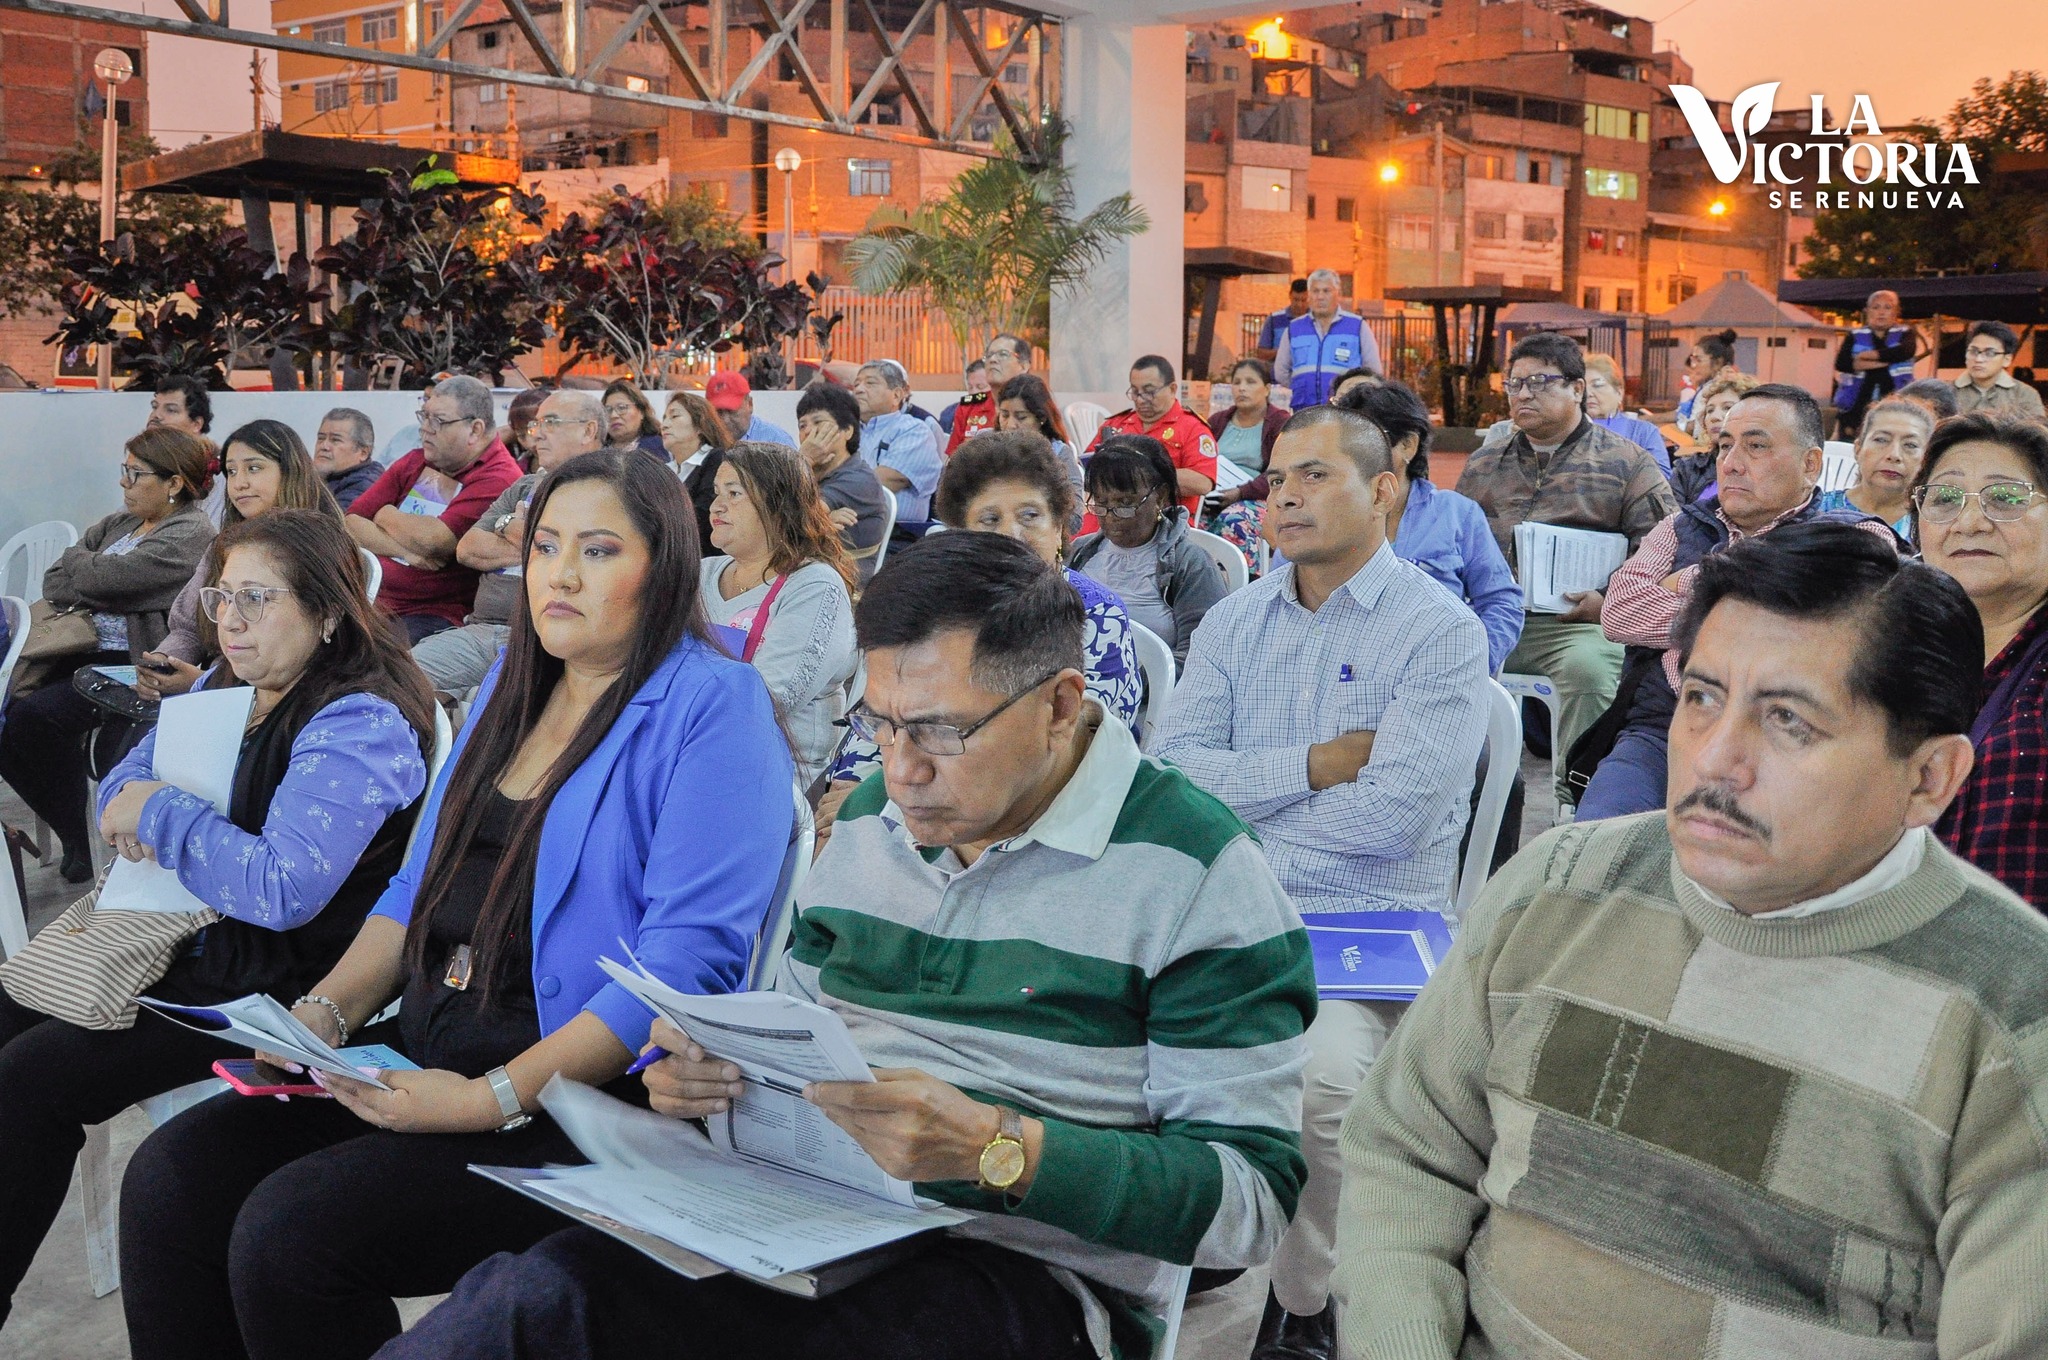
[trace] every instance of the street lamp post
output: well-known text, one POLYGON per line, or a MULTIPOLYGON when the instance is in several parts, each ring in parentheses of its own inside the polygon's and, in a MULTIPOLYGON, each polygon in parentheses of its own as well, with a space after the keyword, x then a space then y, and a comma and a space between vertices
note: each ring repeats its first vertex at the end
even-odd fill
POLYGON ((783 173, 785 185, 784 206, 784 264, 785 282, 794 278, 793 192, 793 177, 803 162, 800 154, 792 148, 785 147, 776 153, 774 163, 777 169, 783 173))
MULTIPOLYGON (((102 242, 112 242, 116 232, 116 208, 118 192, 118 158, 116 106, 116 88, 134 74, 133 65, 126 53, 116 48, 105 48, 96 55, 94 71, 106 85, 102 156, 100 233, 102 242)), ((111 390, 112 372, 111 368, 112 344, 108 342, 99 346, 97 374, 97 385, 100 390, 111 390)))

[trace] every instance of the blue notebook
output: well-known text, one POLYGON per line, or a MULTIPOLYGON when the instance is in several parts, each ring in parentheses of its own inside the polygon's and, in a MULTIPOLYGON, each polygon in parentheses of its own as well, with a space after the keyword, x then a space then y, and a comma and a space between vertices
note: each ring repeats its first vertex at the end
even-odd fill
POLYGON ((1319 913, 1305 917, 1320 996, 1356 1000, 1413 1001, 1451 948, 1450 928, 1441 913, 1408 911, 1367 911, 1342 913, 1319 913))

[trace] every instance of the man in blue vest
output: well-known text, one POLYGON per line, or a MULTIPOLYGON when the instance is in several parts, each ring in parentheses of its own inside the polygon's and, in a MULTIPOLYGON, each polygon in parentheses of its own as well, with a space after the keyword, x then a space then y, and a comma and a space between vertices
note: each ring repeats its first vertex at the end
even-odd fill
POLYGON ((1914 366, 1922 351, 1921 337, 1913 327, 1899 324, 1900 300, 1895 292, 1880 289, 1869 296, 1866 305, 1866 324, 1853 330, 1840 344, 1834 365, 1837 375, 1833 404, 1840 415, 1836 430, 1837 439, 1854 440, 1868 406, 1914 382, 1914 366))
POLYGON ((1319 268, 1308 276, 1309 311, 1288 325, 1275 359, 1275 382, 1290 387, 1294 411, 1326 402, 1336 376, 1359 366, 1382 372, 1381 360, 1375 339, 1358 314, 1339 309, 1339 279, 1333 271, 1319 268))

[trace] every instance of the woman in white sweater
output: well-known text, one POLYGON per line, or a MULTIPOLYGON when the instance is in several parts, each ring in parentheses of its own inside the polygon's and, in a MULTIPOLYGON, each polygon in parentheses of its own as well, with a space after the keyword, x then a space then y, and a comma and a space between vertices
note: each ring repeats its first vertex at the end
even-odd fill
POLYGON ((742 442, 729 447, 717 472, 710 512, 711 544, 722 555, 706 557, 702 565, 702 596, 712 621, 736 631, 730 642, 765 680, 791 743, 799 780, 806 788, 820 780, 842 733, 835 725, 843 715, 857 662, 850 594, 858 578, 805 460, 794 449, 758 442, 742 442))

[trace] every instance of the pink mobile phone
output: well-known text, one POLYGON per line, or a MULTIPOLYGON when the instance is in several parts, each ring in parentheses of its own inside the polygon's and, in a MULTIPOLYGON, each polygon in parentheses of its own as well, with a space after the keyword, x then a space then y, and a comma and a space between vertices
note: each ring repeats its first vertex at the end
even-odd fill
POLYGON ((213 1071, 235 1091, 246 1096, 297 1096, 331 1098, 322 1088, 303 1078, 298 1079, 301 1084, 294 1084, 291 1076, 253 1059, 222 1059, 212 1064, 213 1071))

